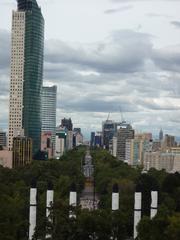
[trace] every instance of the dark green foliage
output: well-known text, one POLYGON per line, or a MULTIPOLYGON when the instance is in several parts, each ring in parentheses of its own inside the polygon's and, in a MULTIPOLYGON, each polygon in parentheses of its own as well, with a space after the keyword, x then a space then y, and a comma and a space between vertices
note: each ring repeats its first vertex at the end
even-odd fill
POLYGON ((59 160, 43 161, 35 161, 30 165, 23 168, 10 170, 0 167, 0 239, 5 240, 28 240, 29 208, 29 191, 31 180, 36 177, 38 192, 38 198, 37 227, 34 239, 45 240, 45 234, 51 232, 53 235, 51 240, 84 240, 93 239, 106 240, 113 239, 124 240, 129 239, 133 234, 133 221, 134 193, 136 184, 141 184, 143 193, 143 218, 138 227, 139 233, 138 239, 143 240, 164 240, 168 239, 175 240, 179 239, 180 233, 180 176, 178 173, 174 174, 168 174, 163 171, 158 171, 151 169, 148 174, 141 174, 141 168, 132 168, 126 164, 118 161, 105 150, 97 149, 93 149, 91 152, 95 166, 95 171, 94 175, 96 191, 100 200, 100 209, 90 212, 86 210, 82 210, 78 207, 69 209, 69 188, 74 181, 76 183, 79 197, 84 185, 85 179, 81 172, 81 165, 83 161, 86 149, 82 146, 67 153, 59 160), (52 207, 53 213, 53 224, 49 223, 45 216, 45 205, 47 184, 49 180, 53 182, 55 193, 55 201, 52 207), (159 188, 159 208, 158 215, 152 220, 149 218, 150 196, 150 191, 159 188), (120 190, 120 210, 115 212, 111 212, 111 199, 112 187, 114 183, 118 183, 120 190), (69 211, 71 210, 78 216, 74 219, 69 219, 69 211))
POLYGON ((32 164, 22 168, 10 170, 5 168, 0 167, 0 239, 5 240, 21 240, 27 239, 28 232, 29 218, 29 195, 30 183, 34 177, 37 181, 38 195, 37 234, 42 237, 44 234, 46 218, 45 217, 45 204, 47 184, 50 179, 53 182, 55 191, 55 199, 59 200, 60 199, 64 202, 68 203, 69 192, 69 188, 72 182, 75 181, 78 187, 78 193, 83 189, 84 182, 84 178, 81 172, 81 160, 84 156, 85 148, 81 147, 83 148, 76 149, 63 156, 61 160, 45 161, 34 161, 32 164))

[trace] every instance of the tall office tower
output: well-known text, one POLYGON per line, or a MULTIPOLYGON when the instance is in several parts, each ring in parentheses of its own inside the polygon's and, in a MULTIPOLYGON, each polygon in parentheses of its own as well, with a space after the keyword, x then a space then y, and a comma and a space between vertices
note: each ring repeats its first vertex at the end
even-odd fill
POLYGON ((52 141, 53 147, 52 145, 53 151, 53 152, 55 151, 56 133, 56 109, 57 91, 57 86, 53 86, 51 87, 43 87, 42 90, 42 110, 41 108, 42 116, 42 131, 43 133, 48 132, 50 132, 52 137, 52 141))
POLYGON ((73 129, 73 124, 71 118, 67 119, 65 118, 61 120, 61 126, 63 127, 67 127, 65 128, 69 131, 72 131, 73 129))
POLYGON ((96 147, 102 147, 102 132, 98 132, 100 131, 96 132, 95 137, 94 143, 96 147))
POLYGON ((163 139, 163 130, 161 129, 159 133, 159 140, 162 141, 163 139))
POLYGON ((112 140, 114 135, 116 131, 116 123, 114 121, 110 120, 107 120, 103 122, 102 125, 103 141, 103 146, 107 149, 109 149, 109 144, 111 140, 112 140))
POLYGON ((32 139, 33 143, 33 154, 40 150, 41 138, 41 97, 43 73, 43 63, 44 41, 44 20, 40 8, 35 0, 17 0, 18 7, 17 11, 13 11, 12 18, 12 37, 11 41, 12 46, 11 53, 11 69, 10 92, 9 121, 9 150, 12 150, 13 138, 19 135, 24 135, 27 137, 32 139))
POLYGON ((175 136, 173 136, 166 134, 163 141, 162 146, 162 147, 165 151, 166 148, 176 147, 177 145, 177 144, 175 140, 175 136))
POLYGON ((90 146, 92 147, 95 146, 95 132, 91 132, 90 146))
POLYGON ((56 128, 56 148, 55 155, 56 159, 58 159, 63 155, 67 148, 66 143, 67 133, 67 129, 64 127, 60 127, 56 128))
POLYGON ((126 123, 127 122, 123 121, 120 126, 120 127, 117 132, 117 156, 118 160, 125 161, 126 144, 126 140, 130 139, 134 139, 134 130, 133 130, 131 125, 126 123))
POLYGON ((127 139, 126 141, 125 158, 125 162, 129 164, 130 165, 136 166, 137 165, 143 165, 143 158, 145 151, 147 151, 149 147, 149 141, 145 139, 140 139, 134 138, 136 139, 127 139))

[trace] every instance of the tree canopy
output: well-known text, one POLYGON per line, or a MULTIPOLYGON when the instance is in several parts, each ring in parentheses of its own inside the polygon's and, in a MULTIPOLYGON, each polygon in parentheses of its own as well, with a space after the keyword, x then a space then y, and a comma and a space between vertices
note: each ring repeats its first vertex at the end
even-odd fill
POLYGON ((33 239, 45 239, 45 235, 48 231, 52 231, 52 240, 62 240, 76 239, 80 240, 97 239, 129 239, 133 234, 133 222, 134 192, 137 184, 141 184, 142 188, 143 202, 143 217, 138 227, 138 239, 146 240, 153 239, 153 240, 166 239, 177 240, 180 235, 180 174, 168 174, 163 171, 159 171, 152 169, 146 174, 141 174, 142 168, 133 168, 111 156, 106 150, 98 149, 91 149, 91 153, 95 170, 94 175, 96 192, 100 200, 99 205, 99 209, 94 211, 83 210, 79 207, 71 209, 69 206, 69 189, 72 183, 76 183, 79 197, 84 187, 85 179, 82 173, 82 165, 86 150, 86 147, 81 146, 72 150, 63 155, 60 160, 39 161, 35 161, 31 164, 19 169, 9 169, 0 167, 0 239, 7 240, 23 240, 28 239, 29 217, 29 194, 30 184, 33 178, 37 179, 38 197, 37 220, 37 228, 33 239), (45 215, 46 193, 48 181, 53 183, 55 192, 54 205, 52 206, 53 216, 53 224, 47 222, 45 215), (156 188, 159 190, 159 208, 157 216, 151 220, 149 217, 150 205, 150 191, 156 188), (113 212, 111 210, 111 199, 112 187, 114 183, 118 183, 120 190, 120 210, 113 212), (75 211, 76 218, 69 219, 69 210, 75 211))

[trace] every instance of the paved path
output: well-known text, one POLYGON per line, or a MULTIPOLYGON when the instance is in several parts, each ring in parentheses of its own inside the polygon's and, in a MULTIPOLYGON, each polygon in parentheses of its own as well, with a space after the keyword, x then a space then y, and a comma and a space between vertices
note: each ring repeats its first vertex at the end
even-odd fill
POLYGON ((84 161, 83 169, 83 173, 86 178, 85 187, 82 193, 80 200, 80 204, 82 208, 82 209, 86 209, 93 210, 98 208, 98 204, 99 200, 96 194, 95 195, 94 180, 93 176, 94 170, 94 166, 92 162, 92 158, 90 154, 89 150, 87 150, 86 155, 84 161))

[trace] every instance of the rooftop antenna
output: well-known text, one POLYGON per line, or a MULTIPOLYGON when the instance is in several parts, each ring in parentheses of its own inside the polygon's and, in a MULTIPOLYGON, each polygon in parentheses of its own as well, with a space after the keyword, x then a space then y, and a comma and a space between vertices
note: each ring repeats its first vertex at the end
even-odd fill
POLYGON ((109 111, 108 116, 106 121, 108 121, 110 116, 110 112, 109 111))

